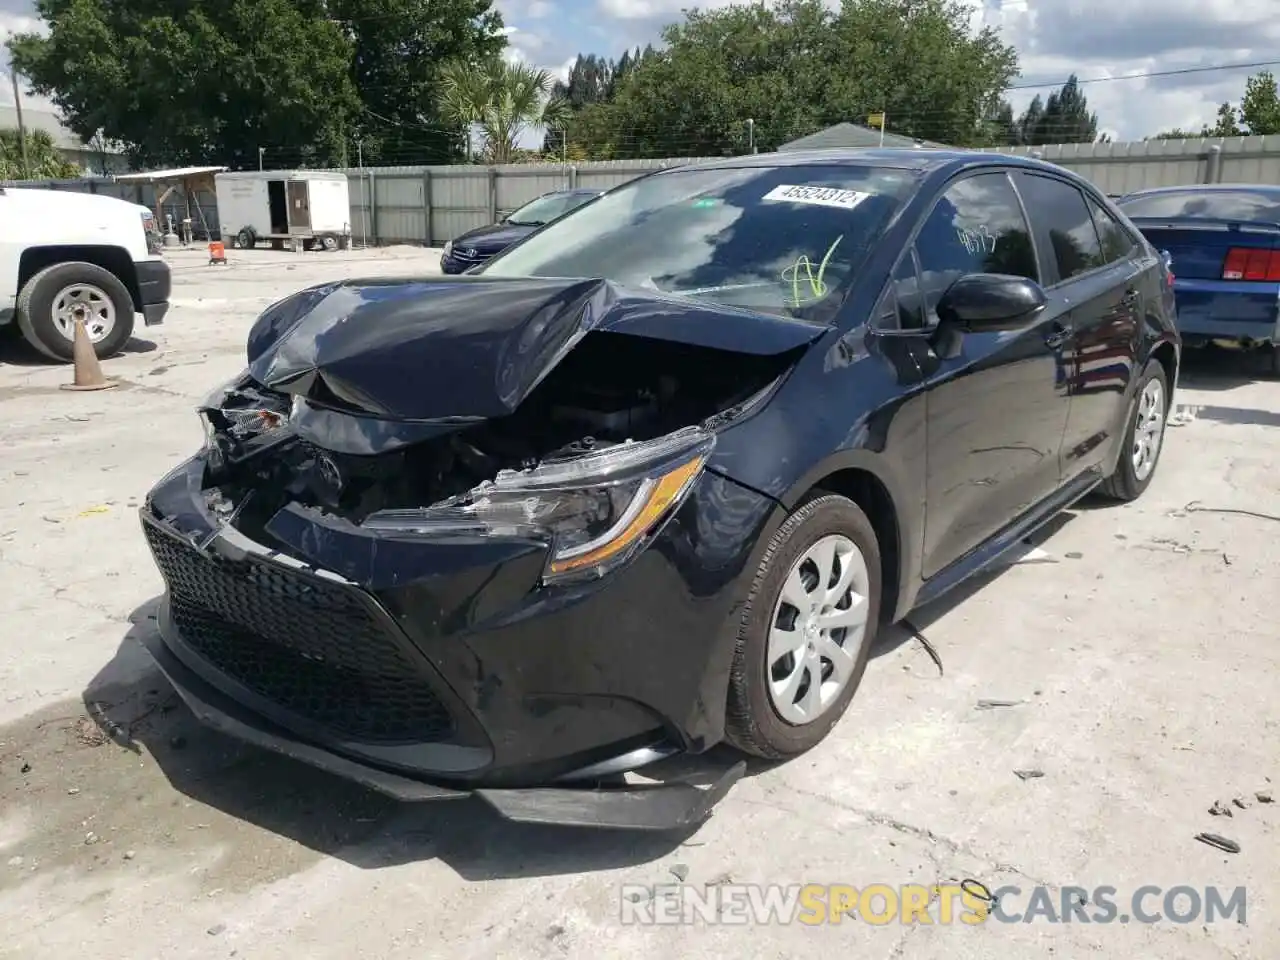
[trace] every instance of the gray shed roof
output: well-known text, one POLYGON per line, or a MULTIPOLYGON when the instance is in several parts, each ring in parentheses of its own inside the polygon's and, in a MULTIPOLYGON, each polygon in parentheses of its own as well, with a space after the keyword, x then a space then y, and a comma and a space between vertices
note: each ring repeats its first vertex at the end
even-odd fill
MULTIPOLYGON (((784 151, 836 148, 853 148, 876 147, 881 145, 881 132, 877 129, 846 122, 837 124, 780 146, 777 150, 784 151)), ((884 147, 912 147, 918 144, 923 147, 938 148, 944 145, 925 141, 917 141, 911 138, 886 132, 883 141, 884 147)))

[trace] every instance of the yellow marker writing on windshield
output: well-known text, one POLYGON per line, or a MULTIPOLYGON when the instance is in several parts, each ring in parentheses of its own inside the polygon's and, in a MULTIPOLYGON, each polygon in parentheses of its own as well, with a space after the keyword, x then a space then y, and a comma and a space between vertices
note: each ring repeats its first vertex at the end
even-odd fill
POLYGON ((824 280, 825 270, 836 248, 843 238, 841 234, 828 248, 815 274, 813 263, 807 255, 801 256, 793 266, 783 271, 782 280, 791 282, 793 293, 792 305, 798 306, 804 303, 820 299, 829 291, 824 280), (807 298, 802 298, 800 288, 802 279, 808 282, 811 296, 807 298))

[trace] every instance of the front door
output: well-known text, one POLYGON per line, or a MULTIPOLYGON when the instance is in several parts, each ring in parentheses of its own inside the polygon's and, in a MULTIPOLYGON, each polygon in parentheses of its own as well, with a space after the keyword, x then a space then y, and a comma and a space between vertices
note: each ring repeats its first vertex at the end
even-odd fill
MULTIPOLYGON (((927 498, 922 575, 927 579, 997 533, 1060 486, 1059 454, 1070 403, 1062 367, 1062 349, 1067 341, 1065 304, 1054 302, 1022 329, 998 333, 960 334, 936 348, 938 364, 930 380, 927 396, 927 498)), ((999 273, 1041 279, 1029 228, 1018 197, 1006 172, 991 172, 967 176, 950 184, 925 220, 916 241, 925 324, 937 325, 937 301, 953 281, 967 273, 999 273)))
POLYGON ((288 181, 287 190, 289 206, 289 225, 291 233, 310 233, 311 227, 308 184, 304 181, 288 181))

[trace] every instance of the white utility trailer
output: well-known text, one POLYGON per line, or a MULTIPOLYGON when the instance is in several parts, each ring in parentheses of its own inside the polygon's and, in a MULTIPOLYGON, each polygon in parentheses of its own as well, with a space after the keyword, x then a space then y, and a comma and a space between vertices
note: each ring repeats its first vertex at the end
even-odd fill
POLYGON ((349 183, 346 173, 308 170, 219 172, 214 179, 220 229, 224 243, 231 244, 233 239, 240 248, 251 249, 260 241, 269 241, 276 250, 288 245, 298 249, 326 249, 349 248, 351 239, 349 183))

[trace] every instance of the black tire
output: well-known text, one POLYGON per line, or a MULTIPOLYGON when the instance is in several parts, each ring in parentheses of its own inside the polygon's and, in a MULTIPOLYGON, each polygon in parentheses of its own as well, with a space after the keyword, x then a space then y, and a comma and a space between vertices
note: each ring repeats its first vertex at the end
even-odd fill
POLYGON ((802 754, 823 740, 846 710, 860 684, 879 624, 882 581, 880 549, 871 523, 856 503, 840 495, 822 494, 799 507, 772 535, 751 587, 742 612, 730 680, 726 716, 726 741, 741 751, 764 759, 783 759, 802 754), (774 707, 768 691, 768 639, 775 610, 788 575, 807 550, 823 538, 834 533, 849 538, 862 554, 868 573, 868 615, 863 642, 855 655, 850 677, 835 701, 817 718, 800 726, 783 719, 774 707))
POLYGON ((1130 502, 1141 496, 1155 477, 1163 450, 1171 399, 1167 376, 1161 363, 1155 358, 1148 361, 1136 389, 1132 408, 1129 412, 1120 454, 1115 471, 1098 488, 1098 492, 1103 498, 1119 502, 1130 502), (1163 416, 1164 422, 1151 470, 1142 479, 1136 475, 1132 454, 1136 430, 1140 413, 1140 400, 1149 383, 1154 380, 1160 383, 1164 406, 1163 416))
POLYGON ((320 237, 320 249, 330 252, 337 250, 339 246, 338 238, 334 235, 330 234, 325 234, 320 237))
POLYGON ((242 249, 252 249, 256 246, 257 240, 257 236, 254 230, 250 227, 243 227, 237 235, 237 240, 238 246, 242 249))
POLYGON ((22 288, 17 301, 17 321, 23 336, 30 345, 46 357, 63 362, 70 362, 73 358, 73 341, 59 331, 54 319, 54 300, 64 288, 77 284, 95 287, 107 295, 114 309, 115 321, 111 332, 93 345, 98 359, 106 359, 119 353, 132 335, 135 321, 133 300, 125 285, 113 273, 92 263, 72 261, 49 266, 35 274, 22 288))
POLYGON ((1280 345, 1273 345, 1269 348, 1268 367, 1270 375, 1275 378, 1280 379, 1280 345))

